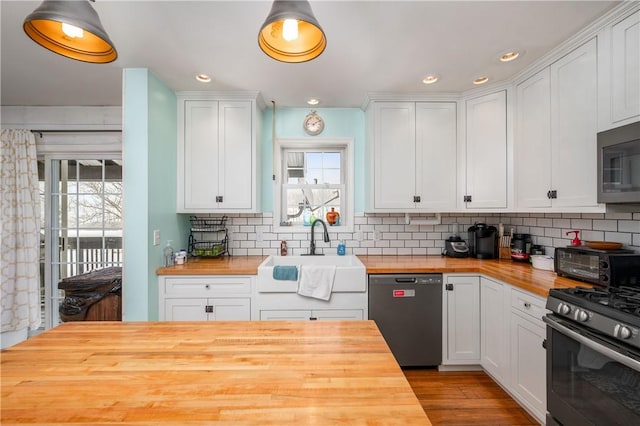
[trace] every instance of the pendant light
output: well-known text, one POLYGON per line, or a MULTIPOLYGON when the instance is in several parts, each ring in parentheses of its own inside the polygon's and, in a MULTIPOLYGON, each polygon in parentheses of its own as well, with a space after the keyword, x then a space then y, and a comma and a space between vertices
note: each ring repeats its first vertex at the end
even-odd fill
POLYGON ((76 60, 93 63, 108 63, 117 59, 117 51, 103 27, 97 13, 91 5, 88 0, 76 1, 63 1, 45 0, 24 21, 23 28, 27 35, 34 41, 49 50, 60 55, 76 60))
POLYGON ((271 10, 260 30, 258 37, 259 46, 268 56, 281 62, 296 63, 309 61, 320 55, 326 47, 326 38, 324 33, 313 13, 309 2, 305 0, 274 0, 271 10))

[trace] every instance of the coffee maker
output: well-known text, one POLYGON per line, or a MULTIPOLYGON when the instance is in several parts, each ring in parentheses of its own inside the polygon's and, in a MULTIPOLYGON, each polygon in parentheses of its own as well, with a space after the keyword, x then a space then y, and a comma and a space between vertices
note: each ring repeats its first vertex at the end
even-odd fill
POLYGON ((499 257, 498 244, 498 234, 496 226, 488 226, 483 223, 477 223, 468 228, 468 243, 470 256, 480 259, 493 259, 499 257))

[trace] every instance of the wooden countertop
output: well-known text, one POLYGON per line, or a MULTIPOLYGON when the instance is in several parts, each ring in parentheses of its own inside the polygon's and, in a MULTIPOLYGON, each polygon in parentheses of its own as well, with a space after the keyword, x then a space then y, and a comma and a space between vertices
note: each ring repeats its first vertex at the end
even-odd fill
MULTIPOLYGON (((581 286, 588 287, 594 287, 589 284, 563 277, 558 277, 554 272, 535 269, 528 263, 505 260, 483 260, 468 258, 461 259, 438 256, 399 256, 377 255, 373 256, 359 255, 358 257, 366 267, 368 274, 385 273, 424 273, 431 272, 454 273, 481 273, 546 298, 550 288, 561 288, 581 286)), ((164 268, 157 268, 157 275, 256 275, 258 267, 267 256, 225 256, 225 257, 209 259, 205 258, 191 259, 185 264, 164 268)))
POLYGON ((185 264, 168 267, 161 267, 156 270, 156 275, 256 275, 258 267, 267 256, 225 256, 218 258, 190 258, 185 264))
POLYGON ((429 420, 373 321, 305 321, 215 322, 73 322, 63 324, 2 352, 1 424, 90 424, 105 423, 158 425, 209 424, 303 425, 308 424, 331 425, 375 424, 430 425, 429 420))
POLYGON ((455 273, 481 273, 546 298, 551 288, 561 288, 581 286, 588 287, 594 287, 587 283, 557 276, 555 272, 535 269, 528 263, 505 260, 483 260, 466 258, 462 259, 439 256, 361 256, 357 256, 366 267, 368 274, 385 273, 425 273, 432 272, 455 273))

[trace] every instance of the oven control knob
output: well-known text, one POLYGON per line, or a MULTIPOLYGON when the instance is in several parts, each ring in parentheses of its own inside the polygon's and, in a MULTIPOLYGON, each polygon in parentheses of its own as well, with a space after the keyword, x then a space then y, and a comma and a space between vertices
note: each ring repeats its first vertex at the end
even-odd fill
POLYGON ((617 324, 614 329, 614 335, 619 338, 624 339, 628 339, 632 336, 632 332, 630 328, 626 326, 618 324, 617 324))
POLYGON ((564 303, 560 303, 558 306, 558 313, 562 315, 566 315, 570 314, 571 310, 571 307, 568 305, 564 303))
POLYGON ((599 263, 600 265, 600 269, 608 269, 609 265, 608 266, 608 262, 604 261, 600 261, 599 263))
POLYGON ((609 280, 609 276, 606 274, 601 274, 600 277, 600 281, 603 283, 607 283, 609 280))
POLYGON ((588 313, 586 311, 579 309, 576 311, 575 318, 576 320, 581 322, 585 322, 588 321, 589 317, 588 313))

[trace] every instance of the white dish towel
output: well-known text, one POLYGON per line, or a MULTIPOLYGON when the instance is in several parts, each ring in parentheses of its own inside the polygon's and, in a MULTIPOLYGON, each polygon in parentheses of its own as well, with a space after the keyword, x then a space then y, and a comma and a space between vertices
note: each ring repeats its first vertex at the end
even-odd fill
POLYGON ((336 269, 336 265, 301 265, 301 276, 299 281, 297 294, 304 296, 324 300, 329 300, 330 298, 334 281, 336 269))

